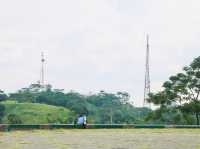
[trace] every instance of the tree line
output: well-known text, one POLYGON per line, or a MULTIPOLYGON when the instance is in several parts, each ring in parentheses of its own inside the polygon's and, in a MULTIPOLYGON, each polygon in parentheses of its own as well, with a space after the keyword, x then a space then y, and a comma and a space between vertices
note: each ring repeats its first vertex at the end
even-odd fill
MULTIPOLYGON (((28 88, 23 88, 14 93, 5 94, 3 91, 0 91, 0 102, 6 100, 12 100, 16 101, 20 103, 26 102, 35 103, 40 103, 57 106, 61 106, 67 108, 73 112, 75 117, 81 114, 84 114, 88 116, 88 121, 91 123, 96 123, 109 124, 107 123, 126 124, 136 123, 141 124, 141 123, 150 124, 187 124, 194 125, 192 124, 200 125, 200 57, 196 57, 191 63, 191 64, 183 68, 182 72, 176 74, 169 77, 169 80, 165 81, 162 86, 162 90, 149 94, 149 98, 146 100, 150 103, 152 103, 158 107, 154 110, 146 108, 138 108, 133 106, 130 102, 130 95, 126 92, 108 93, 104 91, 99 92, 94 94, 84 95, 74 91, 66 92, 61 89, 53 89, 51 85, 42 86, 39 84, 31 84, 28 88)), ((5 107, 0 104, 0 121, 4 114, 5 107)))
MULTIPOLYGON (((104 91, 101 91, 98 93, 87 95, 83 95, 75 91, 71 91, 66 93, 61 89, 53 89, 51 85, 47 85, 44 87, 39 84, 31 84, 29 87, 21 89, 14 93, 11 93, 7 95, 2 92, 2 100, 13 100, 22 103, 26 102, 33 103, 39 103, 57 106, 61 106, 66 108, 74 112, 74 119, 79 115, 84 114, 88 116, 88 123, 97 123, 106 124, 111 123, 120 124, 143 123, 144 117, 152 110, 145 108, 137 108, 133 106, 130 102, 130 95, 126 92, 108 93, 104 91)), ((2 112, 1 116, 3 116, 3 112, 2 112)), ((3 111, 3 106, 1 110, 3 111)))

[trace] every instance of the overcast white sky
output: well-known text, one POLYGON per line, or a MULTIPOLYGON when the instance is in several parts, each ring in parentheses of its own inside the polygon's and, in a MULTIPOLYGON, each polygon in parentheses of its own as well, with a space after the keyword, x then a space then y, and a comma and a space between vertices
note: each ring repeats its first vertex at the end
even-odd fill
POLYGON ((95 0, 0 0, 0 50, 1 54, 0 61, 1 74, 0 81, 0 89, 9 92, 15 91, 30 84, 35 82, 39 79, 40 63, 40 57, 41 51, 44 51, 47 58, 46 70, 46 81, 51 84, 56 88, 62 88, 66 91, 73 90, 79 91, 83 93, 95 92, 101 90, 112 92, 121 91, 126 91, 130 93, 136 106, 141 106, 143 101, 144 72, 146 40, 146 33, 150 34, 150 46, 151 50, 150 67, 151 82, 152 90, 160 90, 162 82, 168 79, 171 74, 181 71, 182 67, 190 63, 192 59, 200 55, 200 0, 95 0))

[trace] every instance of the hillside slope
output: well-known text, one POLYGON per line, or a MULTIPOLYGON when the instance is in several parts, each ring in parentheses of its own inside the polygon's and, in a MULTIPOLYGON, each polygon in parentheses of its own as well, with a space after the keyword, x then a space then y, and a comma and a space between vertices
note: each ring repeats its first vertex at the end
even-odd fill
POLYGON ((11 101, 1 102, 5 107, 4 116, 2 120, 3 123, 13 123, 32 124, 38 124, 57 123, 72 123, 73 121, 73 113, 69 110, 65 108, 61 107, 46 105, 47 104, 29 103, 19 103, 11 101))

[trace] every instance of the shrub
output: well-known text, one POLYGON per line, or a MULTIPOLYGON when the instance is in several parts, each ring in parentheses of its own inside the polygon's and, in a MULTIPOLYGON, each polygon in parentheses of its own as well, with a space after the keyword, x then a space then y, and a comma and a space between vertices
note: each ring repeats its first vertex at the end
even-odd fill
POLYGON ((4 115, 5 107, 4 105, 0 104, 0 124, 1 122, 1 121, 4 115))
POLYGON ((22 123, 21 118, 17 115, 13 114, 9 114, 11 115, 8 115, 8 122, 11 124, 21 124, 22 123))

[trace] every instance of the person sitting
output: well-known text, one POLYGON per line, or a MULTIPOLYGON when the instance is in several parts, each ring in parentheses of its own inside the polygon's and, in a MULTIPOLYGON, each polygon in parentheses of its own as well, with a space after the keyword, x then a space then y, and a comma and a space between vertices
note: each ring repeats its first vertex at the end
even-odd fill
POLYGON ((82 126, 84 128, 88 127, 87 126, 87 120, 85 115, 80 115, 78 119, 77 124, 82 126))

